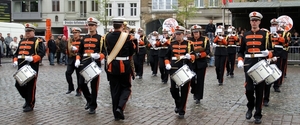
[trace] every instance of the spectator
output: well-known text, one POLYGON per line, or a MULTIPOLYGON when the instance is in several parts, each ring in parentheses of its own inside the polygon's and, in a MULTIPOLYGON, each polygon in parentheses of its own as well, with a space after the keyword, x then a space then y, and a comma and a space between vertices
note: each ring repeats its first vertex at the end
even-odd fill
POLYGON ((61 41, 61 36, 58 36, 58 37, 55 42, 56 44, 56 48, 57 48, 56 52, 57 64, 61 63, 60 62, 60 59, 61 51, 59 47, 59 45, 61 41))
POLYGON ((1 61, 1 59, 3 55, 4 44, 5 46, 4 42, 4 38, 2 37, 2 33, 0 33, 0 66, 2 66, 1 61))
POLYGON ((52 65, 53 67, 54 63, 54 58, 57 48, 54 38, 54 36, 51 36, 51 38, 48 42, 48 45, 47 46, 49 50, 49 59, 50 65, 52 65))
POLYGON ((11 51, 9 47, 10 44, 13 40, 11 36, 10 38, 10 33, 7 33, 7 36, 4 41, 5 41, 6 47, 6 57, 11 57, 12 55, 11 51))
POLYGON ((214 42, 212 42, 214 39, 214 34, 216 30, 214 23, 213 25, 213 20, 210 20, 209 24, 206 26, 206 30, 204 31, 207 33, 209 40, 210 38, 210 42, 211 44, 214 42))
MULTIPOLYGON (((295 32, 289 44, 289 46, 299 46, 299 36, 298 32, 295 32)), ((298 48, 291 48, 291 53, 298 53, 299 52, 298 48)))
POLYGON ((20 40, 21 42, 24 37, 22 33, 20 36, 20 40))
POLYGON ((60 54, 61 52, 60 59, 59 63, 62 64, 63 64, 64 61, 65 65, 67 65, 67 57, 66 53, 67 49, 67 41, 66 36, 63 36, 61 41, 59 45, 59 47, 61 51, 60 54))
POLYGON ((18 40, 17 37, 14 37, 12 42, 10 43, 9 47, 11 50, 12 54, 16 54, 15 53, 18 47, 19 43, 17 40, 18 40))

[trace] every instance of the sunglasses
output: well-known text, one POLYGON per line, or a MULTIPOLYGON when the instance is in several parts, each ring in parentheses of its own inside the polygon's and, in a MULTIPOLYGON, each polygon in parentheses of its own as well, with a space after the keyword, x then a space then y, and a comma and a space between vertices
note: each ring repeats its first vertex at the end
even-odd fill
POLYGON ((88 24, 88 26, 95 26, 95 24, 88 24))

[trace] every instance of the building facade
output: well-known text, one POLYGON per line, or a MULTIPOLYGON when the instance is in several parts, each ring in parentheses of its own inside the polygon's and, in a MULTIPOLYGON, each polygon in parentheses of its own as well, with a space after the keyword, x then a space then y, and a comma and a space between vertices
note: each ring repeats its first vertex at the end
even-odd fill
POLYGON ((25 23, 30 23, 34 24, 37 28, 36 34, 43 36, 45 33, 46 24, 45 22, 47 18, 51 19, 51 30, 53 35, 59 34, 63 34, 64 25, 65 27, 66 25, 69 29, 73 27, 79 27, 83 30, 82 34, 88 33, 86 22, 87 17, 93 17, 97 18, 103 22, 107 22, 107 26, 104 25, 104 23, 99 23, 98 30, 98 34, 104 34, 106 29, 112 28, 111 18, 118 17, 123 17, 127 20, 130 27, 133 28, 140 28, 140 0, 12 0, 12 22, 25 23))
MULTIPOLYGON (((147 34, 155 30, 155 31, 160 30, 164 20, 168 18, 172 18, 176 19, 176 13, 174 7, 174 5, 181 6, 178 4, 180 0, 143 0, 141 4, 141 14, 142 18, 141 23, 142 21, 141 27, 145 29, 147 34)), ((231 12, 226 9, 222 9, 223 4, 221 0, 194 0, 193 6, 197 7, 197 11, 195 16, 190 18, 186 23, 188 28, 195 24, 201 25, 204 29, 209 22, 209 20, 213 20, 214 24, 220 24, 231 25, 231 12)), ((178 22, 182 24, 184 23, 182 22, 178 22)))

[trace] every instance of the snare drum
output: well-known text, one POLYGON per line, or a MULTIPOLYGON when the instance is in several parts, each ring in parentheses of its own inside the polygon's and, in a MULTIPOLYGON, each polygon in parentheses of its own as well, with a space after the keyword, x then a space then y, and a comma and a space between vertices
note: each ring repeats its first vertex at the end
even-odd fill
POLYGON ((174 80, 178 86, 182 86, 186 83, 190 81, 196 74, 191 70, 190 70, 189 66, 185 64, 186 65, 184 65, 173 74, 171 76, 172 80, 174 80))
POLYGON ((37 72, 33 69, 32 68, 30 65, 25 65, 19 69, 19 70, 12 76, 16 79, 20 86, 24 86, 24 85, 35 77, 36 73, 37 72))
POLYGON ((278 68, 275 64, 271 64, 270 66, 273 70, 273 73, 265 79, 266 84, 268 85, 274 82, 280 78, 282 74, 281 70, 279 69, 278 68))
POLYGON ((87 83, 91 81, 92 80, 102 72, 102 69, 98 66, 96 62, 92 62, 82 70, 81 69, 80 74, 84 77, 85 81, 85 83, 87 83))
POLYGON ((262 60, 260 61, 251 67, 247 72, 247 73, 251 78, 252 79, 254 84, 258 84, 263 81, 270 75, 274 72, 273 71, 269 65, 266 60, 262 60))

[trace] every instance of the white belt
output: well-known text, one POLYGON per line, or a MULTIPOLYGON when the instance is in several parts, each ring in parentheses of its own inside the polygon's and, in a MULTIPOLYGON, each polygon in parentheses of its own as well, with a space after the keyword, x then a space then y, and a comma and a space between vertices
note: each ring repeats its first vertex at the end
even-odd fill
POLYGON ((216 47, 227 47, 224 45, 216 45, 216 47))
POLYGON ((283 48, 283 46, 281 45, 276 45, 273 47, 278 48, 283 48))
POLYGON ((228 45, 228 47, 236 47, 238 45, 228 45))
POLYGON ((283 50, 287 50, 287 48, 283 48, 283 50))
POLYGON ((145 46, 138 46, 138 48, 145 48, 145 46))
POLYGON ((168 49, 168 47, 159 47, 159 49, 168 49))
POLYGON ((27 58, 31 56, 24 56, 23 57, 20 55, 16 58, 21 59, 25 59, 27 57, 27 58))
POLYGON ((245 54, 245 58, 250 58, 263 57, 267 57, 262 54, 245 54))
POLYGON ((151 49, 158 50, 158 48, 149 48, 151 49))
MULTIPOLYGON (((178 57, 172 57, 172 60, 178 60, 178 57)), ((179 59, 183 58, 185 56, 180 56, 179 59)))
POLYGON ((115 60, 129 60, 129 57, 116 57, 115 60))
POLYGON ((84 53, 83 56, 90 56, 95 53, 84 53))

